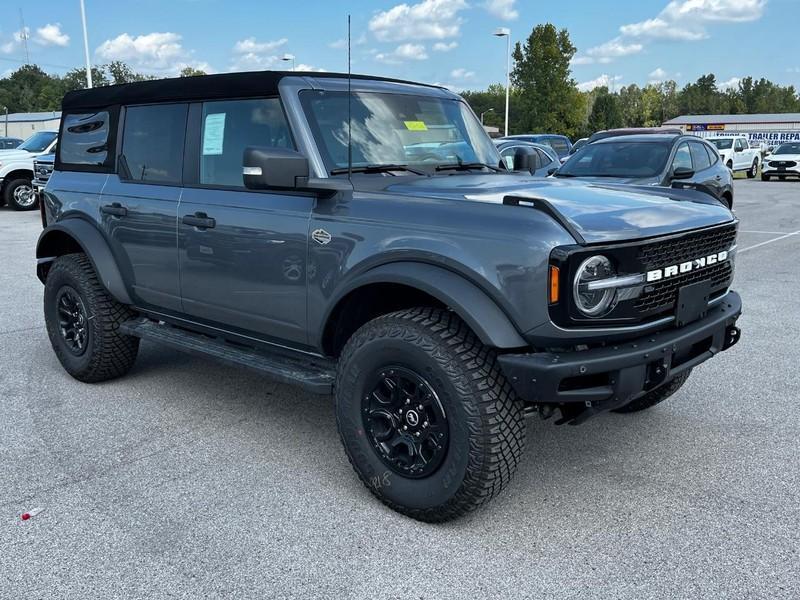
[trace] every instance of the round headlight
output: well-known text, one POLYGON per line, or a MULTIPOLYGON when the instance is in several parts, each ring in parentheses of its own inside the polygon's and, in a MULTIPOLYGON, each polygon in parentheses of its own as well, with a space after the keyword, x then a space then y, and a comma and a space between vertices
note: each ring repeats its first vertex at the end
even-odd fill
POLYGON ((601 255, 596 255, 585 260, 579 267, 574 280, 574 301, 580 312, 590 317, 599 317, 609 311, 616 299, 616 290, 612 288, 589 289, 591 282, 614 277, 616 273, 609 259, 601 255))

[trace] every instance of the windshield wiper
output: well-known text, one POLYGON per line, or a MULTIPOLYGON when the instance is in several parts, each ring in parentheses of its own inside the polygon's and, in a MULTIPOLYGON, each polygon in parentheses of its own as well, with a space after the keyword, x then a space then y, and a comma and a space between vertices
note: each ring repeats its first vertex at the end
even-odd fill
POLYGON ((458 162, 460 163, 442 164, 435 166, 435 171, 452 170, 468 170, 486 168, 496 172, 501 172, 500 168, 485 163, 477 162, 458 162))
POLYGON ((419 175, 428 176, 428 174, 423 171, 409 167, 408 165, 400 164, 371 164, 367 165, 353 166, 351 170, 346 167, 335 168, 330 171, 331 175, 345 174, 351 171, 354 173, 378 173, 396 171, 405 171, 419 175))

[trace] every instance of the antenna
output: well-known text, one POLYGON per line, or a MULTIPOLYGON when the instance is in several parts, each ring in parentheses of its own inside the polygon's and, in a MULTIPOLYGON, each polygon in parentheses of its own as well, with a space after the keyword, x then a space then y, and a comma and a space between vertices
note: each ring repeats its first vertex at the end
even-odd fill
POLYGON ((347 47, 348 49, 348 110, 348 179, 352 179, 352 147, 351 140, 352 136, 351 127, 351 102, 352 98, 351 93, 351 17, 349 13, 348 16, 347 47))
POLYGON ((20 15, 20 21, 21 25, 20 34, 20 40, 23 45, 25 56, 25 65, 30 64, 29 52, 28 45, 28 33, 24 21, 23 12, 21 8, 19 9, 20 15))

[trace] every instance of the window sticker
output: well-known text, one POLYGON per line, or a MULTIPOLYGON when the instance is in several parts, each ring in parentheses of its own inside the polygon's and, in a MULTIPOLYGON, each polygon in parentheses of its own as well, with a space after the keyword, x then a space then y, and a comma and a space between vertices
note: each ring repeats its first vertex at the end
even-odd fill
POLYGON ((422 121, 404 121, 406 128, 411 131, 427 131, 426 124, 422 121))
POLYGON ((203 135, 202 153, 204 156, 211 155, 219 155, 223 154, 223 144, 226 113, 207 114, 205 121, 203 135))

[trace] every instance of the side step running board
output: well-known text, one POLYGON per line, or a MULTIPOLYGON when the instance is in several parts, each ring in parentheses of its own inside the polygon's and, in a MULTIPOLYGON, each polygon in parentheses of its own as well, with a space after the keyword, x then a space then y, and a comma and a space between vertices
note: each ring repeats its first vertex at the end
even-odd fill
POLYGON ((298 354, 292 354, 287 350, 264 351, 228 343, 219 339, 147 319, 136 319, 124 323, 119 327, 122 333, 171 347, 194 355, 211 357, 232 365, 248 367, 263 373, 280 382, 297 385, 312 393, 323 394, 332 394, 335 377, 335 361, 298 354))

